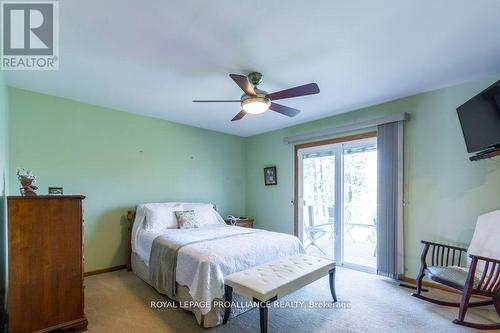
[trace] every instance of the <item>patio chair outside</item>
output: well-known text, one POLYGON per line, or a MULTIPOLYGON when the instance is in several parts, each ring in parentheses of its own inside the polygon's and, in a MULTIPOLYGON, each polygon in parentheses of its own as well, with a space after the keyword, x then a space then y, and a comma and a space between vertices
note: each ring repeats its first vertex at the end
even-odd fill
POLYGON ((327 256, 327 254, 320 248, 316 242, 319 238, 326 234, 330 233, 329 239, 332 239, 335 231, 334 228, 335 224, 333 215, 334 211, 334 207, 328 209, 328 213, 329 217, 327 222, 323 223, 315 224, 314 212, 315 206, 307 206, 308 212, 308 223, 305 229, 307 236, 309 240, 309 244, 305 247, 313 246, 317 248, 323 255, 327 256))

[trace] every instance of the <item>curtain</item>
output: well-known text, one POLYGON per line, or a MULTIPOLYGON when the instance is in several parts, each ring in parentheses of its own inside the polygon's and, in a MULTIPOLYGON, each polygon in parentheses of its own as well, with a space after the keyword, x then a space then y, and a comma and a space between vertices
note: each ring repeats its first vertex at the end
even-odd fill
POLYGON ((390 277, 396 279, 404 274, 403 231, 403 155, 404 121, 378 125, 377 141, 378 159, 377 177, 377 274, 390 277))

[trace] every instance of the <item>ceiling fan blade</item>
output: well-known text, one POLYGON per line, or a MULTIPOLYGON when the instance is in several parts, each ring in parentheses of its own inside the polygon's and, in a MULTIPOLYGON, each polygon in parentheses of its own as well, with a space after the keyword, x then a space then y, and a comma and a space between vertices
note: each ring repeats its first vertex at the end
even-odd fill
POLYGON ((191 102, 198 103, 205 103, 209 102, 207 103, 216 102, 241 102, 241 100, 194 100, 191 102))
POLYGON ((245 93, 246 94, 251 96, 255 96, 256 94, 252 86, 248 80, 246 76, 237 74, 229 74, 229 75, 235 82, 245 93))
POLYGON ((242 119, 246 114, 247 113, 243 110, 241 110, 235 117, 234 116, 232 120, 231 118, 231 121, 236 121, 242 119))
POLYGON ((270 107, 268 108, 271 110, 279 113, 289 117, 293 117, 299 114, 300 112, 301 111, 293 108, 292 108, 279 104, 275 103, 271 103, 270 107))
POLYGON ((316 83, 311 83, 305 85, 299 86, 276 92, 266 95, 266 97, 272 100, 276 100, 289 98, 302 96, 314 94, 317 94, 321 91, 316 83))

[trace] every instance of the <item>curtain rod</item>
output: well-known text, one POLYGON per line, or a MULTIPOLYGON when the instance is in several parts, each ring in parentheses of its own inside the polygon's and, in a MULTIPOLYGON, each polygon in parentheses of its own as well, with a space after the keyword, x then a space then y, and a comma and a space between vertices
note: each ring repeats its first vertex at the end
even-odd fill
POLYGON ((327 136, 331 136, 337 134, 373 127, 380 125, 394 122, 405 121, 409 119, 409 114, 405 112, 403 113, 397 114, 375 119, 361 122, 357 122, 350 124, 329 128, 307 133, 284 137, 284 143, 287 144, 310 140, 314 139, 318 139, 327 136))

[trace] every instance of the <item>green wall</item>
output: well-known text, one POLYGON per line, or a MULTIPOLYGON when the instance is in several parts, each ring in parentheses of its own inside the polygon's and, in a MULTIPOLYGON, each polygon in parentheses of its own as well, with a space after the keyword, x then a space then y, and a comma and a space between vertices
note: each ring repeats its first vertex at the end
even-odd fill
POLYGON ((9 88, 10 184, 10 193, 19 193, 14 169, 21 167, 33 170, 38 179, 39 193, 47 193, 47 186, 63 186, 65 193, 85 194, 85 270, 89 271, 124 264, 125 256, 126 223, 124 217, 127 210, 142 202, 175 201, 214 202, 222 214, 245 214, 245 165, 244 142, 242 138, 109 109, 51 96, 9 88))
MULTIPOLYGON (((405 150, 405 243, 407 276, 416 276, 421 248, 419 240, 424 239, 468 244, 471 238, 477 215, 500 208, 500 157, 475 163, 469 162, 455 108, 500 78, 498 76, 418 95, 288 128, 246 138, 241 138, 55 97, 12 88, 8 90, 9 104, 10 194, 19 192, 14 171, 18 166, 32 169, 39 178, 40 193, 46 193, 48 186, 63 186, 66 193, 86 194, 85 207, 86 232, 85 237, 86 272, 123 264, 126 232, 124 214, 137 203, 156 201, 210 201, 216 203, 222 214, 244 214, 255 218, 257 227, 293 234, 293 145, 283 144, 283 137, 402 112, 411 113, 411 119, 406 125, 405 150), (276 165, 278 169, 278 186, 263 185, 263 167, 276 165)), ((0 115, 0 129, 5 115, 0 115)))
POLYGON ((406 124, 405 149, 405 230, 406 274, 412 277, 416 275, 419 265, 419 256, 422 248, 418 241, 422 239, 452 242, 456 241, 467 244, 471 239, 476 219, 479 214, 500 208, 500 157, 473 163, 469 161, 455 108, 500 78, 496 76, 482 80, 418 95, 304 124, 251 137, 246 139, 247 168, 246 213, 256 219, 256 226, 282 232, 293 233, 293 208, 292 204, 294 189, 294 146, 283 144, 283 137, 291 135, 381 117, 385 115, 407 112, 411 114, 411 120, 406 124), (278 175, 278 186, 263 186, 263 167, 276 164, 278 175))

